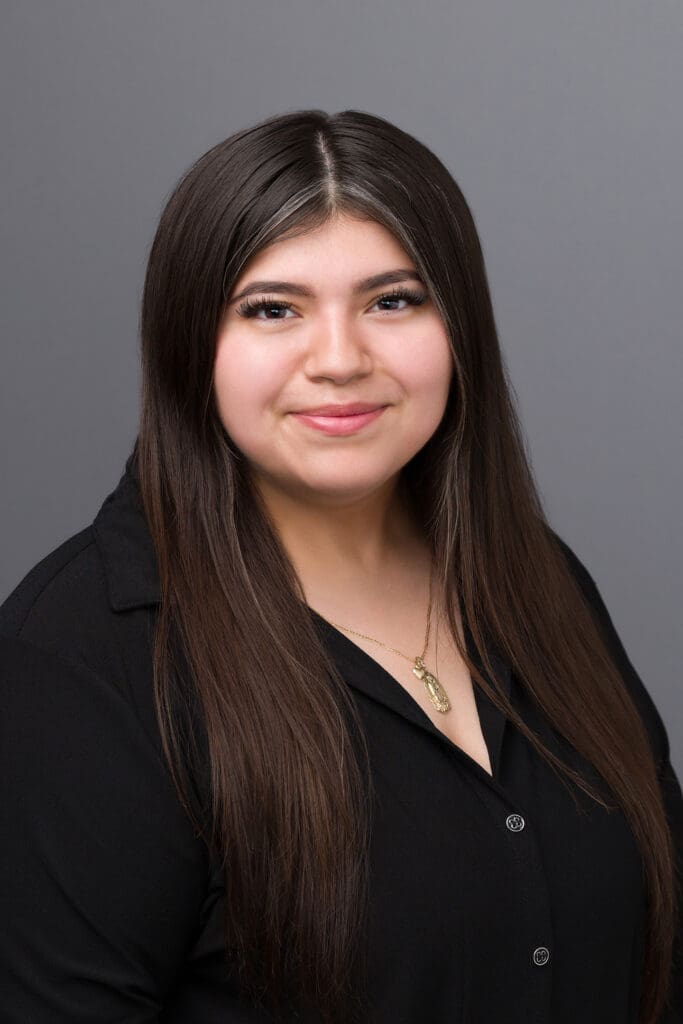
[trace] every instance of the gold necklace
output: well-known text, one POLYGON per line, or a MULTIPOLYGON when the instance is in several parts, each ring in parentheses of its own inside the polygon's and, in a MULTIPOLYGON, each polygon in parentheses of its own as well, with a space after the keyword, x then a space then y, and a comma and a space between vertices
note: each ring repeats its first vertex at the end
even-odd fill
POLYGON ((426 634, 422 655, 412 658, 374 638, 335 623, 331 622, 333 626, 374 642, 413 663, 413 672, 418 678, 423 680, 425 688, 431 702, 438 711, 446 713, 451 706, 448 696, 444 688, 435 675, 428 671, 424 663, 424 659, 428 645, 431 620, 432 596, 432 586, 433 564, 430 570, 429 599, 426 634))

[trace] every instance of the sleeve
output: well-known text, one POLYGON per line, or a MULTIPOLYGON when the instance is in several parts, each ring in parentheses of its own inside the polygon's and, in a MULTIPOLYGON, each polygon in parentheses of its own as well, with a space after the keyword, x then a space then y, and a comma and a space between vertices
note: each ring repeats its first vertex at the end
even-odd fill
POLYGON ((133 706, 118 688, 84 666, 12 636, 0 640, 0 786, 0 986, 3 1024, 73 1024, 84 1023, 150 1024, 157 1021, 195 933, 205 877, 201 851, 156 749, 140 724, 133 706))
POLYGON ((659 777, 663 792, 666 811, 673 838, 676 860, 676 868, 679 892, 679 905, 678 924, 674 942, 672 976, 669 1011, 660 1018, 659 1024, 683 1024, 683 801, 679 779, 674 771, 667 753, 663 764, 660 768, 659 777))
POLYGON ((679 780, 671 762, 669 736, 661 715, 650 694, 629 658, 594 579, 572 550, 560 539, 560 544, 576 574, 582 587, 593 607, 614 658, 654 741, 655 753, 665 809, 672 835, 676 864, 676 875, 679 893, 679 914, 673 952, 672 977, 668 1009, 659 1019, 658 1024, 683 1024, 683 797, 679 780))

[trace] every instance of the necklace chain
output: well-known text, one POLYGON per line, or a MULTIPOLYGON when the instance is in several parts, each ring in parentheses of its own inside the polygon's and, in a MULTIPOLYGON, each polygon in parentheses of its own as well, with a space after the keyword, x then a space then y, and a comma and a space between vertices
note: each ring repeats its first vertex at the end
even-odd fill
MULTIPOLYGON (((332 625, 345 630, 358 636, 372 641, 389 650, 399 655, 409 661, 414 662, 415 658, 406 655, 402 652, 381 642, 370 636, 356 631, 333 622, 331 622, 332 625)), ((431 585, 428 609, 427 629, 425 638, 425 642, 422 654, 419 656, 421 661, 425 657, 427 649, 430 629, 431 609, 432 605, 431 590, 431 585)))
POLYGON ((424 659, 428 646, 431 622, 433 561, 430 570, 428 611, 427 616, 427 625, 424 646, 422 654, 412 658, 369 635, 358 632, 334 622, 331 625, 373 642, 413 663, 413 673, 424 682, 425 688, 432 704, 441 712, 449 711, 451 705, 446 692, 436 676, 429 672, 424 664, 424 659))

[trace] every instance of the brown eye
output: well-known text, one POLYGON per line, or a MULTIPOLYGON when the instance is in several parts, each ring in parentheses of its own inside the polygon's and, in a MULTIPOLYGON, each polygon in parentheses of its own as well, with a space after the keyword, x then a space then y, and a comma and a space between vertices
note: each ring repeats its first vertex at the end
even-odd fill
MULTIPOLYGON (((245 319, 257 319, 269 322, 288 319, 288 317, 278 315, 274 316, 261 317, 257 315, 262 311, 278 314, 292 309, 290 304, 274 298, 263 297, 255 300, 247 298, 237 307, 236 313, 245 319)), ((413 306, 420 306, 426 301, 427 297, 425 293, 404 287, 398 287, 391 292, 381 295, 374 302, 373 307, 379 303, 397 302, 403 300, 413 306)), ((399 312, 402 310, 383 309, 384 313, 399 312)))
MULTIPOLYGON (((291 309, 291 305, 287 303, 274 299, 261 298, 255 301, 247 298, 236 310, 239 315, 245 318, 256 318, 257 314, 262 310, 281 312, 281 311, 291 309)), ((276 317, 273 319, 287 319, 284 317, 276 317)))
MULTIPOLYGON (((386 293, 375 300, 375 304, 382 302, 397 301, 403 299, 407 301, 409 305, 420 306, 425 302, 427 297, 425 293, 403 287, 399 287, 390 293, 386 293)), ((391 312, 394 310, 385 310, 385 312, 391 312)))

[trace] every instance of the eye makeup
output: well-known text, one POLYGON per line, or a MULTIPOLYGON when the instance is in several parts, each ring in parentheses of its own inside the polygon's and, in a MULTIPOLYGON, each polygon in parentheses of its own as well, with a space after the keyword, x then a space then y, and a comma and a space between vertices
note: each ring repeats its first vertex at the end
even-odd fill
MULTIPOLYGON (((245 319, 254 318, 262 310, 276 310, 280 312, 291 309, 291 304, 274 298, 263 297, 255 300, 247 297, 236 309, 237 314, 245 319)), ((420 306, 426 301, 427 295, 423 292, 400 286, 380 296, 374 301, 373 305, 382 302, 405 300, 409 305, 420 306)), ((402 310, 384 310, 385 313, 400 312, 402 310)), ((276 317, 275 319, 284 319, 284 317, 276 317)))

